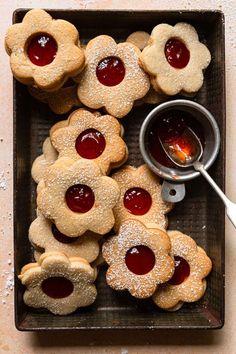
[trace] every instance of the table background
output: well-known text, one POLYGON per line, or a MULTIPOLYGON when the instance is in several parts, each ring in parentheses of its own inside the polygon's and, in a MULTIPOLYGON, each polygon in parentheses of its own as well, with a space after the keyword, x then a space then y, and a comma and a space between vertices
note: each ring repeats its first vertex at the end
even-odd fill
POLYGON ((8 58, 4 50, 4 36, 7 28, 11 23, 12 12, 17 8, 26 8, 39 7, 43 8, 98 9, 197 9, 212 9, 221 10, 225 13, 226 23, 226 85, 227 115, 227 131, 226 182, 226 192, 236 202, 235 176, 236 142, 235 136, 236 126, 236 28, 236 0, 215 1, 211 0, 180 1, 156 0, 65 0, 20 0, 0 0, 0 140, 0 353, 34 354, 39 353, 47 354, 51 353, 116 354, 130 354, 143 353, 147 354, 174 353, 225 353, 229 354, 236 353, 236 279, 235 275, 236 247, 236 232, 226 219, 226 322, 224 328, 218 331, 196 331, 188 332, 184 331, 140 332, 95 332, 53 333, 27 333, 16 331, 14 324, 13 289, 13 230, 12 179, 13 175, 12 166, 13 155, 12 136, 13 129, 12 98, 12 77, 9 67, 8 58))

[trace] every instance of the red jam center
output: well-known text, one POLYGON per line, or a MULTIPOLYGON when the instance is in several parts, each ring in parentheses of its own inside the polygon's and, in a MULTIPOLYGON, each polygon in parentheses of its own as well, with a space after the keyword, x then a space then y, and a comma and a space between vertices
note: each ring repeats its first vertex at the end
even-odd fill
POLYGON ((60 232, 57 228, 55 224, 52 224, 51 229, 52 233, 54 237, 57 241, 65 244, 69 244, 74 242, 79 238, 77 237, 69 237, 60 232))
POLYGON ((126 265, 131 272, 137 275, 144 275, 150 272, 153 268, 155 264, 155 256, 153 252, 149 247, 141 245, 139 245, 129 249, 126 254, 125 261, 126 265))
MULTIPOLYGON (((148 138, 148 148, 153 158, 163 166, 177 168, 175 164, 168 158, 161 145, 159 138, 164 143, 172 143, 179 140, 180 144, 180 138, 184 131, 187 126, 190 127, 200 140, 204 149, 205 141, 203 129, 201 125, 193 116, 186 112, 177 110, 169 110, 161 115, 154 123, 149 131, 148 138)), ((185 140, 184 145, 185 145, 184 149, 189 149, 190 147, 185 140)))
POLYGON ((48 296, 52 298, 58 299, 67 297, 72 293, 74 288, 73 283, 69 280, 63 277, 51 277, 44 280, 41 285, 42 289, 43 292, 48 296))
POLYGON ((33 37, 28 46, 27 54, 32 63, 38 66, 44 66, 50 64, 54 59, 56 55, 57 51, 57 44, 53 37, 45 33, 33 37))
POLYGON ((188 49, 184 43, 179 40, 175 38, 170 38, 167 42, 165 46, 165 56, 169 64, 173 67, 177 69, 181 69, 187 66, 188 63, 190 58, 190 53, 188 49))
POLYGON ((95 159, 100 156, 103 152, 105 148, 106 144, 105 138, 104 138, 103 134, 96 130, 96 129, 91 128, 84 131, 77 137, 75 145, 77 153, 82 157, 88 159, 95 159))
POLYGON ((178 285, 184 282, 188 277, 190 273, 190 267, 187 261, 183 258, 179 256, 175 256, 174 259, 175 265, 175 269, 174 274, 170 280, 168 282, 169 284, 174 285, 178 285))
POLYGON ((85 213, 89 211, 93 206, 95 201, 95 197, 93 192, 91 188, 89 186, 81 184, 77 184, 70 187, 67 191, 65 196, 68 207, 73 211, 79 213, 85 213))
POLYGON ((100 83, 106 86, 114 86, 119 84, 124 79, 125 73, 125 68, 123 63, 118 57, 114 57, 113 56, 102 59, 97 66, 96 70, 96 74, 98 79, 100 83))
POLYGON ((124 195, 123 202, 125 207, 131 214, 136 215, 142 215, 146 214, 149 210, 152 204, 152 199, 148 191, 138 187, 134 187, 127 190, 124 195))

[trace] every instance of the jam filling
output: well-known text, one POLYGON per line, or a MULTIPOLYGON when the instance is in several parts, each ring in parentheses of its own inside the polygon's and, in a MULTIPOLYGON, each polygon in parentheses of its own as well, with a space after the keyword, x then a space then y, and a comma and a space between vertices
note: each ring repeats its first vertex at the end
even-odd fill
POLYGON ((71 186, 67 191, 65 196, 67 205, 73 211, 79 213, 85 213, 89 211, 93 206, 95 201, 95 197, 93 192, 91 188, 89 186, 81 184, 78 184, 71 186))
POLYGON ((96 70, 96 74, 97 78, 101 84, 111 87, 111 86, 115 86, 122 82, 125 76, 125 68, 123 62, 117 57, 110 56, 101 60, 97 66, 96 70))
POLYGON ((52 298, 57 299, 68 297, 73 291, 74 287, 72 282, 69 280, 63 277, 51 277, 44 280, 41 285, 42 291, 48 296, 52 298))
POLYGON ((165 56, 169 64, 173 67, 177 69, 181 69, 187 66, 188 63, 190 58, 190 53, 188 49, 185 44, 178 39, 174 38, 170 38, 166 43, 165 48, 165 56))
POLYGON ((133 247, 128 250, 125 257, 125 262, 128 269, 133 273, 137 275, 144 275, 150 272, 153 268, 155 264, 155 256, 153 252, 149 247, 143 245, 140 245, 133 247))
POLYGON ((53 235, 56 240, 61 243, 68 244, 75 242, 78 238, 79 237, 69 237, 60 232, 57 228, 55 224, 52 224, 51 229, 53 235))
POLYGON ((179 285, 185 281, 188 277, 190 273, 190 267, 187 261, 183 258, 179 256, 174 256, 175 268, 175 269, 174 273, 172 277, 168 282, 169 284, 174 285, 179 285))
POLYGON ((82 132, 77 138, 75 143, 75 147, 78 154, 82 157, 88 159, 95 159, 101 155, 105 149, 106 143, 105 139, 102 133, 101 134, 98 130, 91 128, 82 132))
POLYGON ((56 55, 57 51, 57 44, 53 37, 45 33, 33 37, 28 46, 27 53, 29 58, 32 63, 38 66, 44 66, 50 64, 54 59, 56 55))
POLYGON ((152 204, 152 200, 151 195, 147 191, 143 189, 138 187, 133 187, 135 188, 131 188, 126 191, 123 198, 123 202, 125 207, 131 214, 136 215, 142 215, 146 214, 149 210, 152 204))
MULTIPOLYGON (((197 135, 201 142, 204 149, 205 141, 203 128, 199 122, 190 114, 186 112, 178 110, 170 110, 163 113, 154 123, 151 127, 148 134, 148 148, 152 157, 159 163, 164 166, 171 168, 178 168, 168 157, 163 149, 161 145, 160 140, 164 143, 172 143, 176 141, 179 141, 181 136, 186 128, 187 127, 191 128, 193 132, 197 135)), ((185 145, 184 149, 189 149, 188 145, 185 140, 184 146, 185 145)))

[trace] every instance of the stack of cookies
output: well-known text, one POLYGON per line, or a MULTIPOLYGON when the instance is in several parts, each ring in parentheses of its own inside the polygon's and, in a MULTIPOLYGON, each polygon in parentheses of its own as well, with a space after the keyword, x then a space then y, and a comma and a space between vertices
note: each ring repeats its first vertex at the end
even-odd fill
POLYGON ((117 119, 125 117, 135 105, 146 103, 156 104, 178 93, 194 95, 203 85, 203 71, 210 62, 210 54, 206 46, 199 42, 197 33, 191 25, 182 22, 172 26, 165 24, 158 24, 150 35, 144 32, 136 32, 129 36, 125 42, 117 44, 110 36, 102 35, 90 40, 85 49, 80 44, 78 31, 69 21, 55 20, 43 10, 30 10, 21 22, 10 27, 6 36, 6 48, 14 77, 27 86, 30 94, 41 102, 48 104, 51 110, 57 114, 64 114, 77 107, 68 117, 52 126, 43 144, 43 152, 32 164, 32 176, 37 185, 37 217, 29 227, 29 239, 34 248, 35 263, 28 264, 22 268, 19 278, 26 287, 24 298, 26 304, 35 308, 45 308, 55 314, 65 315, 94 302, 98 293, 94 284, 100 266, 105 260, 109 266, 106 275, 107 284, 115 290, 128 290, 132 296, 142 299, 151 297, 156 305, 170 311, 179 309, 184 302, 193 302, 202 297, 206 288, 205 278, 211 270, 211 262, 203 249, 197 246, 193 239, 178 231, 167 231, 167 214, 174 206, 162 200, 160 179, 151 172, 145 164, 139 167, 124 165, 128 157, 128 150, 123 138, 124 129, 117 119), (105 237, 108 232, 114 236, 105 237))

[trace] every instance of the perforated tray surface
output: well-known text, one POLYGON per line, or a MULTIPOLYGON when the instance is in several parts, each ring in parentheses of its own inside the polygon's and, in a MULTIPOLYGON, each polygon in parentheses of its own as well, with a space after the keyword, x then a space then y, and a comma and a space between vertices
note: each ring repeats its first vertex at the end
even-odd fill
MULTIPOLYGON (((179 312, 171 313, 160 310, 149 300, 136 300, 127 293, 119 293, 112 290, 106 285, 104 274, 106 269, 102 269, 97 280, 98 297, 93 305, 67 316, 55 316, 45 311, 37 311, 26 306, 23 301, 23 287, 15 276, 15 313, 16 325, 19 330, 94 329, 138 329, 185 328, 221 328, 224 321, 224 207, 216 195, 202 178, 198 178, 186 184, 186 198, 173 209, 169 216, 169 229, 177 229, 192 236, 206 251, 213 261, 213 269, 208 279, 207 291, 203 299, 193 304, 185 304, 179 312)), ((135 30, 144 30, 150 32, 155 25, 165 22, 171 25, 183 20, 195 26, 202 42, 206 43, 212 54, 212 62, 206 72, 204 85, 194 100, 208 108, 215 117, 219 125, 221 133, 221 151, 210 172, 220 187, 224 190, 225 130, 224 47, 224 18, 221 12, 134 11, 48 10, 54 18, 61 18, 72 22, 80 31, 80 36, 84 42, 100 34, 112 35, 118 41, 122 41, 135 30)), ((14 190, 14 218, 15 274, 19 274, 21 267, 33 259, 33 251, 28 240, 28 229, 31 222, 35 217, 35 186, 30 173, 32 162, 41 152, 43 140, 48 136, 49 129, 55 122, 66 118, 66 116, 57 116, 51 112, 47 106, 33 99, 23 85, 14 80, 14 169, 15 173, 14 190)), ((129 150, 129 158, 128 163, 137 166, 143 164, 138 145, 138 137, 141 123, 153 106, 145 105, 133 109, 129 115, 121 121, 125 129, 125 137, 129 150)), ((27 10, 21 9, 14 13, 13 22, 20 22, 27 10)))

